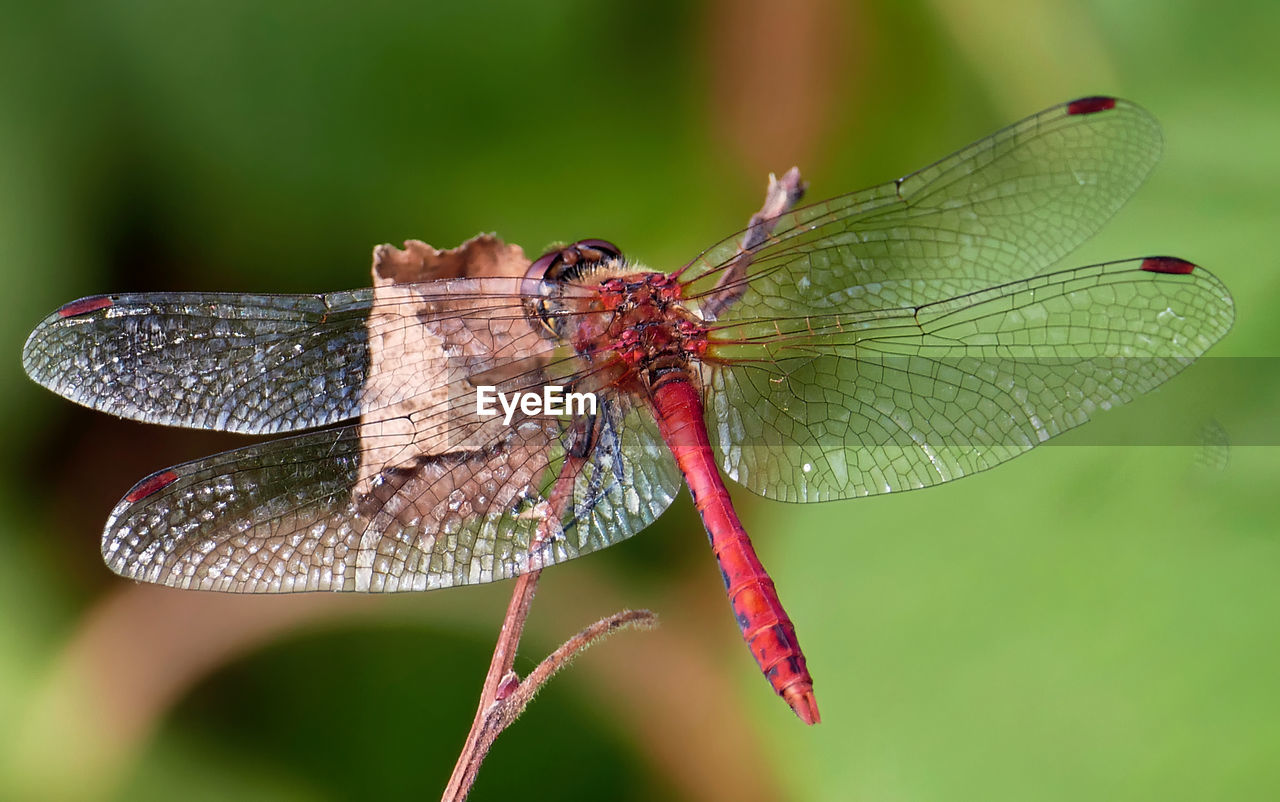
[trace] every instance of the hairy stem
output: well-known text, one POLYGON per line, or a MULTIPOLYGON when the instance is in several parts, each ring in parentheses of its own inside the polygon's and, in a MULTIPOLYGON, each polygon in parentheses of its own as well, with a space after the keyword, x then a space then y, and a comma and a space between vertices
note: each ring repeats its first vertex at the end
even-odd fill
POLYGON ((517 718, 544 684, 575 657, 597 641, 622 628, 648 629, 656 625, 656 616, 648 610, 625 610, 599 620, 572 637, 550 654, 522 681, 513 670, 514 658, 538 581, 539 570, 518 578, 491 661, 472 726, 442 798, 448 802, 466 799, 483 761, 499 734, 517 718))

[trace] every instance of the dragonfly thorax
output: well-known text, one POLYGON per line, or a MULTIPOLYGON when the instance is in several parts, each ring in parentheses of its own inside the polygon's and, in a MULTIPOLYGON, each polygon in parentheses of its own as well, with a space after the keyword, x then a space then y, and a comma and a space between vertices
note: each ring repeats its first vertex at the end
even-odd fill
POLYGON ((650 387, 663 376, 676 371, 689 374, 689 359, 706 353, 706 329, 700 317, 684 305, 681 283, 673 276, 627 261, 616 246, 604 240, 583 240, 543 255, 530 266, 527 275, 530 294, 540 297, 529 308, 548 336, 566 343, 587 362, 597 366, 608 383, 631 384, 637 380, 650 387))
POLYGON ((687 373, 690 360, 706 351, 706 328, 699 317, 682 303, 680 283, 665 273, 637 270, 638 265, 602 265, 593 278, 598 280, 587 295, 589 300, 582 314, 576 315, 570 340, 576 352, 596 363, 609 359, 623 377, 640 380, 650 387, 664 375, 676 371, 687 373))

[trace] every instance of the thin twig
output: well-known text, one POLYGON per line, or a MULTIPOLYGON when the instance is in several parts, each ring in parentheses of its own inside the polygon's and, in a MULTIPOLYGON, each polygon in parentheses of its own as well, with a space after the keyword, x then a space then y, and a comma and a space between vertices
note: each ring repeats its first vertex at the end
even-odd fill
POLYGON ((625 610, 597 621, 565 642, 547 657, 521 682, 513 669, 515 655, 541 571, 533 571, 518 578, 490 664, 473 724, 442 798, 447 802, 466 799, 481 765, 499 734, 517 718, 544 684, 575 657, 598 640, 621 628, 650 628, 656 624, 656 616, 648 610, 633 611, 625 610))
POLYGON ((466 798, 482 760, 488 749, 488 744, 480 747, 485 734, 484 724, 488 713, 497 700, 499 686, 506 675, 513 671, 514 659, 541 572, 532 571, 517 578, 516 582, 483 685, 477 710, 469 733, 441 800, 461 800, 466 798))
MULTIPOLYGON (((521 683, 513 668, 516 654, 541 571, 533 570, 520 576, 517 580, 483 686, 475 718, 444 795, 443 800, 462 800, 467 796, 481 764, 497 736, 518 717, 537 690, 560 668, 597 638, 629 622, 627 611, 601 620, 567 642, 558 649, 521 683), (611 624, 616 619, 622 623, 611 624)), ((548 508, 530 545, 532 555, 553 539, 561 513, 571 501, 575 483, 586 461, 585 455, 575 452, 567 455, 547 502, 548 508)), ((646 612, 647 622, 655 617, 646 612)))
POLYGON ((515 686, 503 700, 502 712, 510 716, 508 723, 518 716, 546 682, 585 650, 603 638, 621 629, 650 629, 657 625, 657 616, 649 610, 623 610, 595 622, 566 641, 539 664, 524 681, 515 686))
POLYGON ((760 211, 751 217, 735 256, 723 267, 719 280, 700 306, 700 314, 707 320, 717 319, 721 313, 746 292, 746 276, 756 251, 765 244, 781 216, 791 210, 803 196, 807 186, 803 180, 797 167, 792 167, 779 179, 770 173, 764 202, 760 211))

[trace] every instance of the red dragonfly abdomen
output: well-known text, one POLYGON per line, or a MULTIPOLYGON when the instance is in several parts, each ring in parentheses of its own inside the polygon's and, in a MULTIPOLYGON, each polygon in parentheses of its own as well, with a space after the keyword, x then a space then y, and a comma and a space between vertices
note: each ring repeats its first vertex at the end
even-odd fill
POLYGON ((805 723, 814 724, 820 720, 810 675, 792 623, 779 600, 774 584, 756 554, 747 533, 738 518, 714 460, 705 426, 702 400, 687 376, 676 373, 654 383, 652 398, 659 429, 672 452, 691 491, 721 569, 728 596, 747 645, 771 685, 805 723))

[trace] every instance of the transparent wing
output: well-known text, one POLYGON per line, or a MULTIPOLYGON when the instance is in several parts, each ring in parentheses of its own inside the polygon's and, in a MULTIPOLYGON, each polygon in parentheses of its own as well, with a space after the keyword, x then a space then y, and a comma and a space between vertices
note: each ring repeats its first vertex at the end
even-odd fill
POLYGON ((1086 421, 1094 411, 1121 404, 1174 376, 1227 333, 1234 318, 1233 300, 1216 277, 1183 261, 1164 257, 1111 263, 1045 274, 921 306, 843 314, 768 318, 727 323, 716 328, 704 378, 709 391, 708 425, 725 473, 760 495, 790 501, 821 501, 928 486, 984 470, 1086 421))
POLYGON ((318 426, 358 416, 361 392, 368 364, 367 324, 372 290, 320 295, 255 295, 195 293, 109 295, 78 300, 51 314, 32 332, 23 349, 23 365, 32 379, 76 403, 125 418, 172 425, 250 433, 266 433, 318 426))
POLYGON ((77 403, 122 417, 153 423, 255 434, 285 432, 321 426, 379 412, 416 399, 455 378, 458 371, 507 360, 530 359, 554 348, 527 324, 517 279, 458 279, 318 295, 268 295, 177 293, 98 296, 75 301, 50 315, 31 333, 22 353, 25 370, 36 382, 77 403))
POLYGON ((103 556, 109 568, 127 577, 176 587, 238 592, 281 592, 322 590, 383 592, 430 589, 499 580, 564 561, 620 541, 649 525, 667 506, 681 485, 680 474, 646 417, 607 401, 599 412, 598 433, 587 463, 575 478, 571 500, 556 511, 548 498, 565 461, 566 423, 553 419, 528 419, 488 430, 488 434, 426 455, 367 423, 308 433, 236 450, 162 471, 140 482, 115 508, 103 536, 103 556), (548 541, 534 543, 539 524, 550 513, 557 522, 548 541))
POLYGON ((1157 122, 1140 107, 1120 99, 1090 98, 1056 106, 1010 126, 902 179, 801 208, 780 217, 770 237, 752 253, 749 267, 741 271, 740 234, 716 244, 680 271, 686 297, 700 298, 705 309, 728 309, 717 316, 724 320, 784 314, 817 314, 854 310, 889 309, 929 303, 1042 272, 1096 232, 1136 190, 1158 160, 1162 140, 1157 122))

